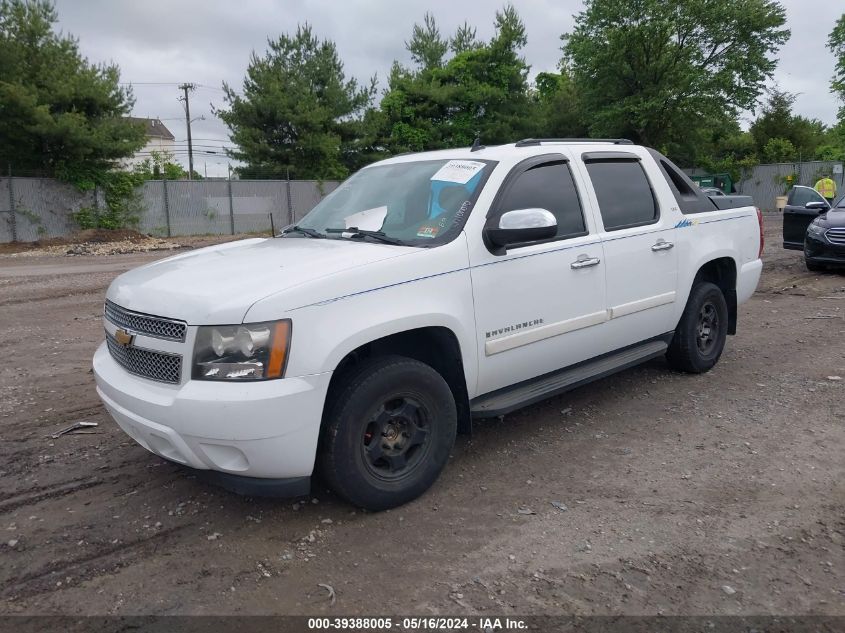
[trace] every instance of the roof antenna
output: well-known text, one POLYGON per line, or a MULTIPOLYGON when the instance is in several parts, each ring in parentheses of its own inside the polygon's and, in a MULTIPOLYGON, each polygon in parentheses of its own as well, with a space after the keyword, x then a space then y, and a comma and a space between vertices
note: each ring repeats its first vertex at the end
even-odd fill
POLYGON ((478 151, 482 149, 485 149, 485 146, 481 144, 480 137, 481 136, 477 133, 476 137, 474 141, 470 150, 472 152, 478 151))

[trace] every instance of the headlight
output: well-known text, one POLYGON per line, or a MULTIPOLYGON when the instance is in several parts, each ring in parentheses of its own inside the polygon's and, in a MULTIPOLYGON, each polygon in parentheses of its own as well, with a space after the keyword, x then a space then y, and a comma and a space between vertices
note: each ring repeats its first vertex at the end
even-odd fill
POLYGON ((195 345, 192 378, 198 380, 249 381, 279 378, 283 377, 288 356, 291 334, 291 320, 226 326, 203 326, 199 328, 195 345))
POLYGON ((827 228, 815 223, 811 223, 807 229, 807 233, 817 237, 822 237, 826 232, 827 228))

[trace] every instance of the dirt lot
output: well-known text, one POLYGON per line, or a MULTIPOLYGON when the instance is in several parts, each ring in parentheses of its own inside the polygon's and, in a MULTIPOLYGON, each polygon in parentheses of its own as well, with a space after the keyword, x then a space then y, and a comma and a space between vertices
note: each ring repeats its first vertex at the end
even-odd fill
POLYGON ((700 376, 678 375, 659 360, 507 417, 478 424, 472 438, 460 437, 444 475, 428 494, 403 508, 377 515, 356 511, 320 488, 301 501, 244 499, 209 486, 137 446, 110 421, 95 394, 89 360, 102 337, 101 313, 104 290, 116 273, 167 254, 0 257, 0 422, 0 613, 129 614, 408 614, 845 614, 845 379, 845 349, 845 274, 808 274, 798 253, 781 250, 779 218, 768 218, 766 266, 759 293, 741 309, 739 332, 712 373, 700 376), (99 422, 93 432, 50 439, 49 434, 79 420, 99 422), (321 583, 337 592, 333 605, 321 583))

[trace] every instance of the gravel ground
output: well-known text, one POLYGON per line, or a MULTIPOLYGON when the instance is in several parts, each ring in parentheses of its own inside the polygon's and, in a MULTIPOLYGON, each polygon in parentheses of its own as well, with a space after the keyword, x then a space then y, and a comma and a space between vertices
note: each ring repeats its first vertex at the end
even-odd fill
POLYGON ((0 373, 0 613, 109 614, 583 614, 845 614, 845 459, 845 361, 845 275, 807 273, 799 254, 780 249, 780 218, 768 217, 765 275, 757 295, 741 309, 739 328, 714 371, 697 377, 671 373, 663 361, 655 361, 506 417, 477 424, 472 438, 459 437, 451 462, 431 492, 405 507, 375 515, 353 509, 316 485, 313 498, 294 500, 245 499, 209 486, 135 445, 107 416, 95 395, 89 360, 102 337, 101 312, 105 287, 118 272, 168 254, 161 251, 110 256, 0 256, 0 347, 6 359, 0 373), (99 423, 85 432, 52 439, 50 434, 78 420, 99 423))

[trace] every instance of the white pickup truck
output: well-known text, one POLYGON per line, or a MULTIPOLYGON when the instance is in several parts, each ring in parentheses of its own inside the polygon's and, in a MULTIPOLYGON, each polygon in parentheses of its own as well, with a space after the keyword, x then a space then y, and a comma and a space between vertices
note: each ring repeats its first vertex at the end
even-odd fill
POLYGON ((151 453, 204 472, 228 488, 251 494, 306 495, 315 469, 332 489, 355 505, 382 510, 415 499, 433 483, 448 460, 457 431, 468 431, 472 418, 496 417, 663 354, 672 368, 695 373, 707 371, 719 360, 728 334, 736 331, 737 306, 752 296, 761 274, 762 218, 749 197, 707 197, 662 154, 623 140, 529 139, 505 146, 468 148, 397 156, 362 169, 277 238, 241 240, 177 255, 122 274, 108 288, 104 317, 106 338, 93 359, 98 395, 121 428, 151 453))

